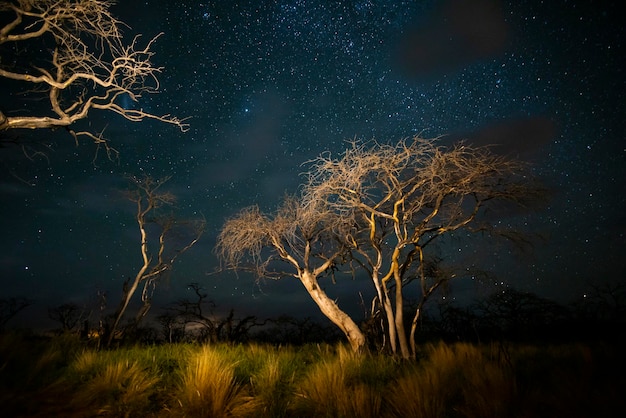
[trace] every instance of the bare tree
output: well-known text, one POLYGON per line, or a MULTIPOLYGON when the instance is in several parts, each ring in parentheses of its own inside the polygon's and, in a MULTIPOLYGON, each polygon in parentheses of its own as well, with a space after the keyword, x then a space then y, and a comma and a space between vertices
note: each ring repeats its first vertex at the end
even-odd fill
POLYGON ((577 313, 587 320, 603 321, 626 322, 626 284, 622 282, 599 281, 596 283, 587 283, 588 288, 582 299, 574 303, 577 313))
POLYGON ((169 306, 166 313, 158 317, 164 329, 167 338, 171 342, 173 336, 177 330, 182 330, 183 334, 189 330, 189 336, 200 342, 244 342, 249 339, 250 328, 264 325, 267 321, 258 322, 256 317, 251 315, 241 318, 235 318, 233 308, 226 317, 212 313, 216 303, 208 299, 208 295, 198 283, 191 283, 187 286, 196 294, 194 299, 182 299, 169 306))
POLYGON ((131 121, 150 119, 172 124, 184 131, 188 128, 183 121, 168 114, 157 115, 138 107, 125 106, 122 101, 128 98, 136 103, 145 94, 158 93, 159 87, 158 75, 163 69, 153 65, 151 61, 154 53, 151 49, 159 34, 140 47, 140 35, 135 36, 129 44, 125 42, 122 31, 123 24, 112 15, 110 9, 115 1, 103 0, 17 0, 0 2, 0 14, 6 24, 0 28, 0 77, 18 82, 31 89, 25 92, 28 98, 44 100, 49 109, 45 110, 26 109, 22 114, 16 108, 9 114, 0 111, 0 132, 13 129, 57 128, 65 126, 76 139, 80 136, 87 136, 110 152, 115 150, 110 148, 101 133, 70 130, 70 126, 80 120, 86 119, 92 110, 105 110, 113 112, 131 121))
POLYGON ((508 288, 493 293, 486 298, 478 301, 470 307, 480 319, 479 331, 493 337, 505 338, 509 340, 520 340, 526 338, 540 337, 544 340, 549 337, 548 333, 554 334, 569 318, 569 313, 567 309, 555 302, 532 293, 518 290, 512 288, 508 288))
POLYGON ((336 235, 350 235, 353 221, 328 210, 328 202, 321 200, 302 206, 302 199, 288 196, 274 215, 265 215, 255 206, 244 209, 237 215, 226 222, 217 239, 217 253, 228 268, 251 268, 257 276, 275 279, 290 277, 299 280, 324 315, 340 328, 355 351, 361 350, 365 343, 365 338, 358 326, 327 294, 319 282, 321 277, 332 276, 336 265, 342 263, 346 254, 346 247, 336 235))
POLYGON ((349 148, 336 160, 326 153, 310 163, 307 179, 298 198, 288 197, 274 216, 263 215, 257 207, 246 208, 234 218, 227 221, 218 238, 217 252, 229 267, 241 267, 250 262, 259 277, 294 277, 300 280, 324 314, 342 330, 355 350, 359 350, 366 339, 354 323, 319 286, 318 278, 322 275, 332 275, 339 265, 350 265, 353 277, 360 270, 367 271, 376 291, 376 296, 372 303, 372 315, 382 316, 391 351, 405 358, 415 355, 415 331, 425 303, 439 288, 456 275, 455 271, 445 267, 435 255, 425 253, 440 238, 460 229, 488 231, 491 227, 478 221, 488 207, 499 201, 508 201, 519 204, 537 196, 537 189, 526 176, 525 164, 493 154, 487 147, 475 148, 461 143, 449 148, 437 145, 436 140, 414 138, 389 145, 385 144, 352 142, 349 148), (415 311, 408 336, 403 315, 405 305, 404 289, 410 282, 417 282, 421 298, 415 311), (281 260, 291 267, 291 271, 277 270, 275 260, 281 260))
POLYGON ((76 330, 81 321, 85 319, 85 309, 74 303, 67 303, 54 307, 48 308, 48 314, 49 318, 60 323, 62 332, 68 332, 76 330))
POLYGON ((120 305, 115 313, 113 323, 108 333, 107 344, 110 344, 127 309, 131 299, 139 288, 142 287, 141 295, 142 305, 133 323, 135 327, 145 317, 151 306, 152 296, 159 279, 171 270, 178 257, 195 245, 204 231, 205 221, 178 221, 170 213, 164 213, 163 209, 175 203, 175 196, 168 192, 161 191, 161 187, 169 178, 155 180, 149 177, 139 179, 135 178, 131 179, 135 188, 127 193, 127 197, 136 204, 136 213, 135 218, 139 228, 140 236, 140 251, 142 259, 142 265, 134 277, 126 280, 123 287, 123 295, 120 305))
POLYGON ((212 300, 208 300, 208 295, 198 283, 189 283, 188 288, 194 291, 195 300, 185 299, 177 301, 170 309, 179 317, 185 328, 190 324, 194 327, 198 327, 202 329, 201 334, 204 340, 209 340, 215 343, 218 339, 218 333, 215 316, 213 314, 212 309, 216 306, 212 300))
POLYGON ((32 301, 24 297, 12 297, 10 298, 4 298, 0 299, 0 332, 4 331, 6 325, 8 321, 14 317, 20 312, 24 309, 32 305, 32 301))
POLYGON ((183 341, 185 334, 185 324, 183 319, 175 312, 168 310, 156 317, 157 322, 161 325, 161 330, 166 342, 170 343, 183 341))
POLYGON ((436 140, 415 138, 391 144, 364 143, 352 142, 350 147, 338 160, 324 154, 313 162, 304 191, 304 206, 317 205, 319 201, 327 202, 329 211, 340 218, 356 220, 357 226, 351 234, 336 234, 351 251, 353 266, 365 268, 377 292, 372 305, 372 313, 380 312, 386 320, 386 331, 392 352, 407 358, 415 355, 415 333, 424 305, 437 289, 456 275, 455 271, 444 267, 435 254, 428 254, 427 250, 442 237, 461 229, 487 231, 491 228, 488 223, 479 223, 487 208, 499 202, 507 201, 520 204, 538 196, 538 189, 529 179, 523 163, 494 154, 488 147, 474 147, 461 143, 448 148, 438 145, 436 140), (407 336, 403 314, 405 297, 403 293, 406 286, 413 281, 417 282, 421 296, 411 322, 410 337, 407 336))

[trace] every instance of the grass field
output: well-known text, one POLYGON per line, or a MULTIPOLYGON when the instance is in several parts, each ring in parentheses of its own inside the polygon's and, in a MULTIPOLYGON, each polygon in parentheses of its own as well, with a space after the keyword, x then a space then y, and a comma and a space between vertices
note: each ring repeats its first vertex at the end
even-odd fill
POLYGON ((463 343, 423 345, 417 362, 405 362, 377 354, 354 355, 344 346, 317 345, 276 347, 259 345, 209 345, 180 344, 118 348, 113 350, 96 350, 70 336, 46 340, 35 340, 9 334, 0 336, 0 416, 7 417, 371 417, 601 417, 622 416, 626 406, 625 358, 620 347, 599 344, 535 345, 494 344, 481 346, 463 343))

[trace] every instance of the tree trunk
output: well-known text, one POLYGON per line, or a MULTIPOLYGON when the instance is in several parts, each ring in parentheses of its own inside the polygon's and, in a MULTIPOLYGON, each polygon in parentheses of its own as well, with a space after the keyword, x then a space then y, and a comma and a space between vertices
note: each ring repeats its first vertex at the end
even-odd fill
POLYGON ((128 285, 128 281, 124 286, 124 293, 118 309, 115 314, 115 318, 106 341, 107 346, 110 346, 116 332, 123 316, 129 304, 131 299, 138 287, 142 277, 144 273, 147 268, 147 265, 145 265, 136 276, 131 285, 129 289, 128 285))
POLYGON ((395 355, 397 351, 397 340, 395 328, 395 321, 393 311, 386 286, 380 283, 378 268, 375 268, 372 273, 372 278, 385 319, 387 323, 387 330, 383 329, 383 332, 386 332, 389 338, 390 347, 393 355, 395 355))
POLYGON ((318 306, 323 314, 342 330, 347 338, 354 352, 361 352, 365 344, 365 337, 355 322, 344 312, 336 304, 319 286, 317 279, 311 271, 303 270, 299 273, 299 278, 312 298, 318 306))
POLYGON ((395 316, 391 305, 391 301, 386 286, 382 285, 383 289, 383 294, 384 298, 382 302, 384 309, 385 315, 387 322, 387 333, 389 338, 390 346, 393 355, 397 355, 397 337, 395 321, 395 316))
POLYGON ((410 339, 411 349, 412 358, 415 359, 416 357, 416 348, 415 337, 417 329, 417 326, 420 319, 423 305, 424 304, 420 303, 417 308, 412 323, 410 335, 410 339))
POLYGON ((403 359, 409 359, 410 355, 408 343, 405 329, 403 313, 403 305, 402 282, 397 269, 394 273, 396 288, 395 300, 396 304, 395 311, 395 323, 401 354, 403 359))

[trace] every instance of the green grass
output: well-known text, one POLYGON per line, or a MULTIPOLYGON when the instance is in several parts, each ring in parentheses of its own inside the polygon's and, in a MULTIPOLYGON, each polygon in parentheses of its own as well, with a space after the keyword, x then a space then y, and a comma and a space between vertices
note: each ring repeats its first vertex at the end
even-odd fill
POLYGON ((286 348, 282 350, 272 349, 267 349, 265 354, 261 349, 259 354, 263 354, 263 363, 250 377, 251 398, 249 404, 256 417, 279 418, 289 416, 289 412, 293 405, 295 382, 299 375, 301 362, 297 354, 293 349, 286 348))
POLYGON ((565 416, 570 417, 617 416, 626 406, 623 347, 573 344, 560 346, 441 344, 422 345, 417 362, 405 362, 377 354, 356 355, 346 346, 312 345, 301 347, 275 347, 255 344, 206 346, 181 344, 96 350, 68 337, 45 341, 5 335, 0 337, 0 401, 2 416, 131 417, 328 417, 508 417, 565 416))

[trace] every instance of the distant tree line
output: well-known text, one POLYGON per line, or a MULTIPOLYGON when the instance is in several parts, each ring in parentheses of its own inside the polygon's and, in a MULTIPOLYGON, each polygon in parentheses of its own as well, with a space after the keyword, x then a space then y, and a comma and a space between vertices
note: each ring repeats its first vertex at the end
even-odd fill
MULTIPOLYGON (((467 341, 480 343, 498 341, 530 342, 615 341, 622 341, 624 337, 621 331, 626 325, 626 285, 620 284, 593 285, 582 298, 569 304, 560 304, 532 293, 509 288, 491 294, 470 304, 460 305, 443 299, 424 314, 419 324, 418 344, 435 340, 454 341, 467 341)), ((124 335, 123 343, 174 343, 179 342, 220 343, 224 342, 237 343, 257 342, 279 345, 299 345, 325 342, 330 343, 343 340, 343 335, 332 323, 284 315, 274 318, 260 319, 252 315, 237 316, 232 308, 226 315, 215 313, 216 305, 198 283, 192 283, 188 286, 194 293, 194 297, 176 301, 162 309, 156 320, 124 335)), ((55 333, 78 334, 87 341, 101 338, 100 321, 94 321, 89 309, 74 303, 65 303, 48 309, 48 317, 58 323, 55 333)), ((370 316, 359 324, 371 350, 379 351, 387 350, 381 342, 384 337, 375 322, 380 319, 370 316)), ((4 325, 34 302, 21 298, 0 299, 0 323, 4 325)), ((103 322, 104 326, 114 318, 109 316, 103 322)))
POLYGON ((436 338, 451 341, 488 342, 498 340, 525 342, 563 342, 596 340, 609 341, 616 341, 625 339, 622 330, 626 325, 626 287, 622 284, 606 284, 594 287, 584 297, 566 305, 541 297, 533 293, 521 291, 510 288, 493 293, 487 297, 465 306, 460 306, 453 303, 441 303, 427 314, 421 324, 420 339, 425 340, 436 338))

